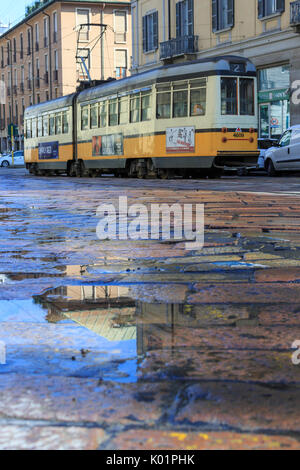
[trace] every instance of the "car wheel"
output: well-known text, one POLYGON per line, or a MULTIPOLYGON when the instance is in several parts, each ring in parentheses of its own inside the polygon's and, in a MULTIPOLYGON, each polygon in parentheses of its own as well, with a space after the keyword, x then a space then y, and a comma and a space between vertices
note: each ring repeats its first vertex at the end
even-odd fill
POLYGON ((6 160, 4 160, 1 165, 1 167, 9 167, 10 165, 8 161, 6 160))
POLYGON ((273 163, 272 160, 268 160, 267 167, 267 172, 269 177, 273 177, 276 176, 277 172, 276 171, 273 163))

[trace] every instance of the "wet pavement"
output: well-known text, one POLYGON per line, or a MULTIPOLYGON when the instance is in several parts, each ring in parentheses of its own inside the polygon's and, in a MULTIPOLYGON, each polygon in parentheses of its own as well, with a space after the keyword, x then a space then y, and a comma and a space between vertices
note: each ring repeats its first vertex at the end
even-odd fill
POLYGON ((300 367, 292 363, 292 344, 300 338, 300 178, 228 177, 218 180, 161 180, 43 178, 29 176, 24 169, 0 171, 0 340, 6 343, 6 364, 0 366, 0 449, 298 449, 300 437, 300 367), (205 245, 202 250, 186 251, 184 242, 142 241, 100 241, 96 235, 96 208, 104 202, 117 204, 119 196, 128 196, 130 203, 205 203, 205 245))

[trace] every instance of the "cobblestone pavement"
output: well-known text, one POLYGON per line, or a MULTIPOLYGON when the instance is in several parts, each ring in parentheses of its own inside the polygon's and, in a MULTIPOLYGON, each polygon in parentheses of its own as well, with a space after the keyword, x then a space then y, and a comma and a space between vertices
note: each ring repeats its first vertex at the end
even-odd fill
POLYGON ((228 177, 218 180, 160 180, 41 178, 30 177, 25 170, 0 170, 0 252, 0 340, 6 343, 6 364, 0 366, 0 449, 298 449, 300 436, 300 367, 292 363, 293 343, 300 338, 300 178, 228 177), (118 197, 128 195, 130 203, 204 203, 205 207, 205 245, 202 251, 186 251, 184 242, 138 241, 99 241, 96 236, 96 209, 101 202, 118 203, 118 197))

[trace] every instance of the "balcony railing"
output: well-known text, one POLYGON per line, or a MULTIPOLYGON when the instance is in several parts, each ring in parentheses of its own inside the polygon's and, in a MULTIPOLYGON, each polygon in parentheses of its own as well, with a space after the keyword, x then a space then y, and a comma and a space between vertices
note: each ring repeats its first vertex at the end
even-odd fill
POLYGON ((299 1, 295 1, 290 4, 290 23, 292 26, 296 26, 300 25, 300 1, 298 0, 299 1))
POLYGON ((160 43, 160 59, 166 59, 187 54, 192 54, 198 52, 198 36, 191 35, 193 36, 183 36, 164 42, 160 43))

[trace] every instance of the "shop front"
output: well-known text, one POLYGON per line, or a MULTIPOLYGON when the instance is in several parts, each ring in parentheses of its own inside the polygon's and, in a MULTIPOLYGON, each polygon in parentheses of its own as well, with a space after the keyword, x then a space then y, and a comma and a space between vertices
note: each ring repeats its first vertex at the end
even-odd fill
POLYGON ((258 82, 259 90, 258 94, 259 114, 259 134, 261 138, 271 138, 278 139, 290 125, 290 72, 288 64, 281 66, 277 66, 258 70, 258 82))

